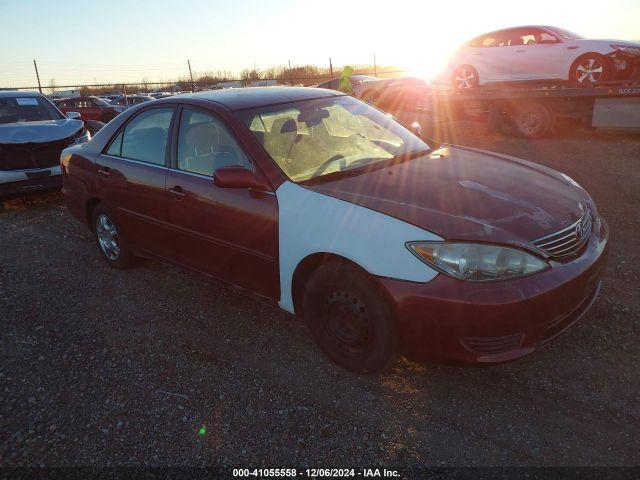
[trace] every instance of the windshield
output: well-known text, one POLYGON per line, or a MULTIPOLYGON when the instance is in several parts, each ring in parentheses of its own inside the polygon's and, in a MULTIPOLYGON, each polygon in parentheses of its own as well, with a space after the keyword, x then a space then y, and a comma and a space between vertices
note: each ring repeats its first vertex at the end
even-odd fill
POLYGON ((586 38, 582 36, 564 29, 559 28, 555 27, 553 27, 549 29, 551 30, 563 38, 569 40, 582 39, 586 38))
POLYGON ((239 112, 244 122, 289 179, 301 182, 333 173, 343 172, 361 167, 368 167, 378 163, 428 150, 428 146, 419 138, 389 116, 362 102, 348 96, 328 98, 295 102, 239 112))
POLYGON ((0 97, 0 124, 41 121, 46 120, 56 120, 64 118, 52 104, 44 98, 39 96, 25 97, 0 97))

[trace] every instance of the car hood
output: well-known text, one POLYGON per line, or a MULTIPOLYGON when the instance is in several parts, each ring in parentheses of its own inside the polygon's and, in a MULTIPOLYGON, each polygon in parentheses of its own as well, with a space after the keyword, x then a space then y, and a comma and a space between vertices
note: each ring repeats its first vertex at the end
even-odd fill
POLYGON ((82 128, 83 124, 82 120, 70 119, 61 119, 57 120, 51 120, 31 122, 24 122, 5 124, 0 124, 0 143, 8 144, 37 143, 49 142, 58 140, 69 137, 82 128))
POLYGON ((363 206, 400 219, 450 240, 487 242, 513 245, 533 250, 530 242, 567 226, 576 221, 588 207, 596 214, 594 205, 588 194, 567 176, 546 167, 516 158, 463 147, 445 146, 431 154, 359 175, 308 185, 307 188, 363 206))

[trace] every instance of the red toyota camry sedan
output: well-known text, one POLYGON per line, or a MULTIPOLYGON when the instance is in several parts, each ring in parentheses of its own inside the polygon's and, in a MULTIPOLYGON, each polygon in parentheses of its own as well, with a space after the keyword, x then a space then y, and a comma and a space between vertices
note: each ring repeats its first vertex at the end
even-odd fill
POLYGON ((567 175, 517 158, 458 146, 442 146, 435 150, 390 116, 352 97, 328 90, 272 87, 221 90, 173 97, 133 107, 109 123, 88 143, 62 151, 63 190, 69 210, 95 233, 97 246, 105 261, 117 269, 132 266, 136 257, 154 258, 200 272, 263 297, 307 322, 317 343, 330 359, 349 370, 362 373, 382 371, 402 353, 411 358, 495 363, 522 357, 565 330, 584 315, 597 297, 606 260, 608 229, 589 194, 567 175))

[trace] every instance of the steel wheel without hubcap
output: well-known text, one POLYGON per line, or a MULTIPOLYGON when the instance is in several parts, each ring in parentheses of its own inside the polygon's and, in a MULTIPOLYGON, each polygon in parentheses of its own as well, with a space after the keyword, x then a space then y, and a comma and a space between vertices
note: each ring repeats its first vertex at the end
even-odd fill
POLYGON ((578 84, 585 85, 591 85, 596 84, 602 80, 605 72, 603 62, 598 58, 593 56, 589 56, 584 58, 575 66, 574 75, 575 80, 578 84))
POLYGON ((324 330, 336 348, 342 350, 348 354, 360 354, 368 351, 373 344, 374 332, 368 321, 366 309, 360 300, 347 292, 333 291, 326 299, 322 317, 324 330))
POLYGON ((318 267, 311 275, 307 282, 303 299, 303 314, 317 343, 328 357, 343 368, 360 373, 380 372, 392 364, 399 355, 399 338, 393 313, 378 286, 367 273, 356 267, 336 261, 330 261, 318 267))
POLYGON ((478 79, 476 71, 471 67, 463 66, 458 68, 454 71, 453 80, 453 85, 455 89, 461 90, 475 88, 478 84, 478 79))
POLYGON ((114 224, 106 214, 103 213, 98 215, 96 223, 96 233, 100 247, 107 258, 113 261, 117 260, 120 255, 120 246, 118 240, 118 233, 114 224))

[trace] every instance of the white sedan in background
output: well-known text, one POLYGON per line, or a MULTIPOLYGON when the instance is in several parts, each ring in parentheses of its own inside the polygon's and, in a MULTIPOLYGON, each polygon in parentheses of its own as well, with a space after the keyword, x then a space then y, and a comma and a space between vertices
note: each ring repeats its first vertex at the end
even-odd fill
POLYGON ((511 28, 492 32, 481 35, 460 47, 438 79, 440 83, 446 83, 457 89, 466 89, 496 82, 561 80, 584 86, 591 86, 605 81, 638 78, 640 74, 640 43, 616 40, 601 40, 589 39, 560 28, 536 25, 511 28))

